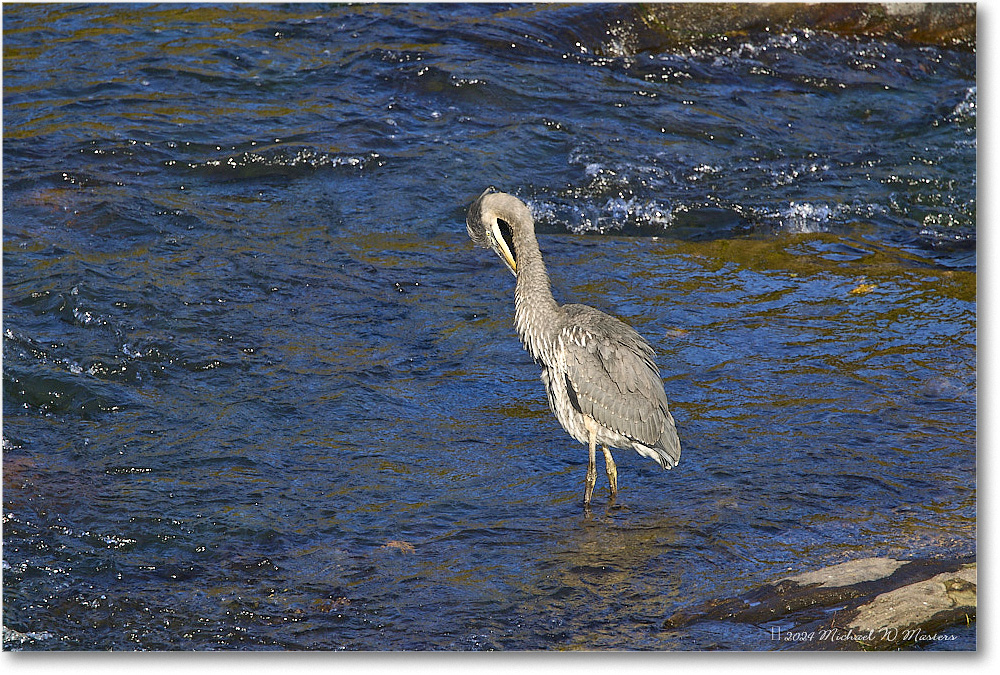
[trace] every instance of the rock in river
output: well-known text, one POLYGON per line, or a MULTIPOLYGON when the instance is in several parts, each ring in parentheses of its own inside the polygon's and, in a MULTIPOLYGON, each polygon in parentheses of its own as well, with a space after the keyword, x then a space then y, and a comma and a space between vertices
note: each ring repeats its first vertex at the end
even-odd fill
POLYGON ((827 650, 883 650, 904 648, 954 638, 939 632, 945 628, 975 621, 977 601, 977 568, 975 559, 926 560, 898 560, 890 558, 864 558, 835 565, 818 570, 780 579, 735 598, 712 600, 679 611, 665 621, 664 628, 668 630, 706 621, 731 621, 755 624, 769 630, 780 648, 827 650))

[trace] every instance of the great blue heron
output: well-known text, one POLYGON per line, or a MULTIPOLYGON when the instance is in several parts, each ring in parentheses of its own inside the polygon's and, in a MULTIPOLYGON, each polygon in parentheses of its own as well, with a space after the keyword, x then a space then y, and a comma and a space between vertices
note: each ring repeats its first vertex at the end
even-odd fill
POLYGON ((589 506, 596 481, 596 444, 602 446, 613 503, 617 495, 617 470, 609 447, 631 449, 669 469, 677 464, 682 450, 651 346, 632 328, 595 308, 578 304, 558 305, 552 296, 550 284, 534 232, 534 220, 528 207, 516 197, 489 188, 472 204, 467 215, 467 231, 476 245, 493 249, 515 276, 515 326, 525 348, 541 366, 549 406, 564 429, 576 440, 589 446, 589 461, 586 479, 585 504, 589 506))

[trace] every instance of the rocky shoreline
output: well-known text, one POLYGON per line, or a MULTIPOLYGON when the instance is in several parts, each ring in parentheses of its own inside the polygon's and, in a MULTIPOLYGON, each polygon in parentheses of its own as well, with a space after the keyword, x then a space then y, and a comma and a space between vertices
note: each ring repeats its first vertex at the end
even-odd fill
POLYGON ((638 4, 633 6, 633 30, 637 43, 631 46, 636 51, 657 50, 667 46, 696 43, 709 39, 732 38, 758 31, 781 33, 803 28, 828 31, 842 35, 852 35, 882 39, 903 43, 944 47, 974 51, 976 47, 976 3, 794 3, 686 3, 638 4))
POLYGON ((708 621, 731 621, 757 625, 770 632, 779 649, 818 650, 889 650, 925 646, 930 643, 953 640, 955 636, 940 632, 950 627, 970 624, 975 621, 977 602, 977 564, 974 558, 939 560, 898 560, 891 558, 864 558, 777 580, 738 597, 713 600, 680 610, 666 620, 664 628, 668 630, 708 621))

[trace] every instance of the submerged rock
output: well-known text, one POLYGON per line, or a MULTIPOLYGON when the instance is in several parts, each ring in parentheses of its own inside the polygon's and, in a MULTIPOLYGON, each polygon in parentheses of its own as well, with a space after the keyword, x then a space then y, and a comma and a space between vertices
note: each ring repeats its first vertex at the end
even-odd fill
POLYGON ((732 36, 758 31, 782 32, 804 28, 830 31, 841 35, 871 37, 906 43, 974 50, 976 45, 976 5, 972 3, 667 3, 636 5, 637 18, 645 27, 646 31, 639 31, 643 44, 638 48, 693 43, 711 37, 732 36))
POLYGON ((779 648, 827 650, 888 650, 952 639, 939 633, 943 628, 970 623, 975 620, 977 601, 977 566, 973 559, 899 561, 891 558, 865 558, 781 579, 735 598, 712 600, 677 612, 665 621, 664 629, 672 629, 707 621, 733 621, 760 625, 770 631, 779 648))

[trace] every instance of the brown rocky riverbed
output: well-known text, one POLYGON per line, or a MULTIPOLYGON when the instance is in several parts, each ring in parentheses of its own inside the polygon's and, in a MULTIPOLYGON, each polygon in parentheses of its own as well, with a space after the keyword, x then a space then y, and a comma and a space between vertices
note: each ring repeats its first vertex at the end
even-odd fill
POLYGON ((680 44, 699 41, 706 38, 733 37, 761 30, 780 32, 804 28, 827 31, 848 36, 863 36, 890 40, 895 42, 974 50, 976 42, 976 5, 972 3, 666 3, 634 6, 635 18, 648 29, 634 32, 645 44, 635 44, 636 51, 660 47, 664 44, 680 44))

